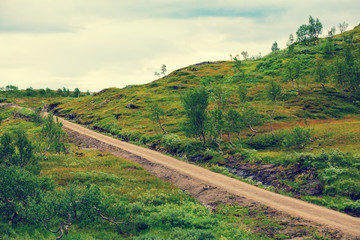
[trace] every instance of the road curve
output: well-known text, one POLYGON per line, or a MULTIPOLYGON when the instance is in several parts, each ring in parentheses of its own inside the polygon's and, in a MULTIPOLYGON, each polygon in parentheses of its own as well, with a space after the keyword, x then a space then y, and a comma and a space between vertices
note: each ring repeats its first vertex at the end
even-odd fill
POLYGON ((103 135, 66 120, 59 118, 65 128, 69 129, 83 135, 93 138, 110 145, 119 148, 148 160, 179 172, 182 174, 201 181, 210 185, 221 188, 232 194, 236 194, 260 203, 280 211, 311 221, 334 228, 344 233, 352 235, 360 238, 360 219, 323 207, 306 202, 301 200, 278 194, 259 188, 221 174, 215 173, 201 167, 184 162, 158 152, 115 139, 111 137, 103 135))

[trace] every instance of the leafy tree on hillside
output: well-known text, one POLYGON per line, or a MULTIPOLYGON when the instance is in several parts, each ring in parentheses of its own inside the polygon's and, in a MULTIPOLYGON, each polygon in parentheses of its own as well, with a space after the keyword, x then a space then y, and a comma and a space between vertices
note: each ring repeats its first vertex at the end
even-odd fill
POLYGON ((339 30, 341 33, 345 32, 348 27, 348 24, 344 21, 343 23, 339 23, 338 26, 339 30))
POLYGON ((62 124, 57 118, 55 122, 54 119, 53 113, 50 112, 46 118, 44 118, 44 122, 42 126, 41 132, 43 148, 44 152, 49 151, 47 150, 58 152, 56 153, 66 152, 67 148, 66 143, 66 134, 64 130, 62 128, 62 124))
POLYGON ((46 88, 45 90, 46 94, 46 97, 52 97, 53 96, 53 92, 50 88, 46 88))
POLYGON ((330 31, 329 29, 328 32, 327 38, 331 38, 335 35, 336 31, 336 28, 335 27, 331 27, 330 31))
POLYGON ((51 182, 44 179, 39 178, 26 170, 17 166, 11 166, 6 168, 2 168, 0 171, 0 212, 8 217, 9 221, 9 225, 13 225, 16 220, 20 220, 25 218, 27 214, 27 210, 28 204, 32 201, 36 201, 40 199, 41 193, 42 191, 51 189, 53 185, 52 186, 51 182))
POLYGON ((229 92, 220 85, 216 85, 212 90, 212 96, 213 100, 216 105, 215 107, 218 108, 222 109, 224 111, 228 102, 229 92))
POLYGON ((11 164, 19 166, 23 168, 29 164, 33 164, 32 165, 37 163, 34 157, 34 151, 33 153, 34 148, 31 142, 28 138, 26 132, 23 130, 18 130, 16 131, 15 132, 15 137, 14 146, 15 146, 17 150, 15 155, 10 162, 11 164))
POLYGON ((9 133, 5 132, 5 133, 1 135, 0 142, 0 164, 5 163, 9 163, 14 156, 15 154, 15 149, 13 141, 13 139, 9 133))
MULTIPOLYGON (((352 52, 352 50, 350 46, 346 46, 344 49, 344 53, 345 71, 345 81, 350 90, 351 94, 354 96, 358 93, 360 81, 360 62, 359 58, 356 58, 352 52)), ((360 54, 360 52, 357 53, 360 54)))
POLYGON ((289 38, 287 42, 287 46, 289 46, 293 44, 294 42, 294 37, 292 33, 291 35, 290 33, 289 38))
POLYGON ((223 110, 219 108, 217 108, 215 109, 210 111, 210 115, 208 125, 208 129, 210 133, 213 138, 214 142, 218 145, 220 151, 221 149, 221 147, 222 133, 225 127, 225 121, 224 117, 223 110))
POLYGON ((322 28, 323 28, 322 24, 317 17, 316 20, 311 16, 309 16, 309 26, 308 24, 310 39, 318 39, 320 34, 322 33, 322 28))
POLYGON ((275 41, 272 46, 271 49, 272 52, 275 52, 280 50, 278 46, 278 43, 275 41))
POLYGON ((39 89, 38 92, 39 96, 41 97, 45 97, 46 93, 47 92, 43 89, 39 89))
POLYGON ((335 50, 335 46, 332 40, 332 38, 328 38, 322 48, 322 52, 325 58, 329 59, 330 58, 334 55, 335 50))
POLYGON ((323 28, 322 24, 317 17, 315 20, 312 16, 309 16, 309 23, 308 25, 304 24, 299 27, 296 33, 298 42, 305 43, 307 46, 307 42, 316 39, 318 39, 320 34, 322 33, 322 28, 323 28))
POLYGON ((270 125, 272 136, 274 137, 272 122, 273 117, 277 106, 278 102, 277 102, 282 93, 282 89, 280 84, 272 80, 267 88, 266 92, 269 99, 274 102, 274 108, 270 116, 270 125))
POLYGON ((63 97, 63 93, 64 94, 62 89, 60 88, 58 89, 57 90, 57 94, 59 97, 63 97))
POLYGON ((8 85, 5 87, 5 91, 10 91, 14 92, 19 90, 17 86, 13 85, 8 85))
POLYGON ((206 142, 206 137, 208 117, 206 111, 209 104, 209 94, 205 87, 199 87, 201 88, 193 89, 189 90, 181 96, 181 100, 185 111, 186 119, 185 126, 185 130, 187 134, 192 135, 199 136, 200 140, 202 141, 205 146, 206 142))
POLYGON ((258 132, 258 131, 253 128, 253 127, 259 123, 259 115, 257 111, 254 107, 249 104, 245 103, 241 109, 241 117, 243 122, 253 133, 250 138, 250 140, 254 137, 255 137, 258 132))
POLYGON ((293 58, 286 62, 284 66, 285 68, 283 74, 284 79, 287 83, 289 80, 292 84, 294 89, 296 88, 295 85, 296 82, 297 86, 298 89, 299 87, 299 80, 302 73, 302 66, 300 62, 297 58, 293 58))
POLYGON ((18 129, 13 134, 5 133, 1 136, 0 141, 0 164, 2 163, 8 166, 14 165, 23 168, 27 168, 33 166, 37 164, 37 160, 34 154, 34 147, 32 143, 28 138, 24 130, 18 129))
POLYGON ((63 235, 68 233, 70 226, 74 223, 81 223, 87 224, 93 222, 100 217, 105 218, 110 222, 117 224, 119 224, 107 218, 101 214, 100 210, 102 207, 102 201, 104 197, 100 190, 97 186, 89 186, 84 189, 82 189, 74 183, 62 189, 57 189, 54 191, 50 191, 42 195, 41 204, 38 205, 31 203, 30 209, 34 213, 39 213, 31 215, 31 219, 35 222, 44 222, 44 228, 53 233, 60 234, 56 239, 61 239, 63 235), (51 230, 55 225, 58 230, 51 230))
POLYGON ((226 122, 227 131, 228 135, 229 142, 232 144, 231 137, 231 133, 236 133, 237 135, 238 140, 240 141, 240 133, 246 126, 244 122, 243 116, 237 111, 233 109, 230 109, 225 116, 226 122))
POLYGON ((81 92, 80 92, 79 88, 75 88, 74 91, 73 95, 76 99, 77 98, 79 97, 81 92))
POLYGON ((163 128, 162 123, 162 118, 164 117, 165 113, 165 111, 156 103, 151 103, 148 108, 150 112, 149 118, 155 123, 157 123, 164 134, 167 134, 167 131, 163 128))
POLYGON ((308 142, 310 142, 313 135, 313 129, 309 127, 305 127, 303 128, 299 126, 297 126, 288 134, 286 134, 283 142, 283 146, 285 147, 289 147, 296 146, 302 149, 312 149, 305 146, 308 142))
POLYGON ((26 96, 31 97, 32 97, 36 96, 37 92, 35 90, 34 91, 32 87, 30 87, 26 89, 26 96))
POLYGON ((161 73, 164 77, 166 75, 167 69, 165 64, 162 64, 161 71, 161 73))
POLYGON ((336 83, 343 91, 346 85, 346 64, 344 59, 340 57, 337 57, 334 62, 334 71, 333 71, 335 83, 336 83))
POLYGON ((242 74, 242 78, 243 77, 245 76, 245 72, 242 68, 242 63, 239 59, 235 57, 234 59, 235 61, 233 65, 233 66, 236 70, 242 74))
POLYGON ((244 105, 246 103, 247 99, 247 95, 248 91, 246 87, 243 85, 239 85, 237 93, 238 93, 239 100, 242 105, 244 105))
POLYGON ((315 71, 314 69, 315 81, 319 83, 320 83, 324 90, 325 90, 325 85, 328 81, 329 71, 323 58, 317 55, 315 58, 315 71))
POLYGON ((241 54, 242 55, 244 60, 247 60, 249 56, 248 52, 246 51, 242 51, 241 54))
POLYGON ((302 24, 304 25, 301 25, 298 29, 296 33, 297 37, 297 42, 303 43, 307 44, 307 43, 309 39, 309 29, 307 25, 306 24, 302 24))
POLYGON ((159 76, 162 74, 164 77, 166 75, 167 69, 165 64, 162 64, 161 69, 161 73, 155 72, 154 75, 159 76))

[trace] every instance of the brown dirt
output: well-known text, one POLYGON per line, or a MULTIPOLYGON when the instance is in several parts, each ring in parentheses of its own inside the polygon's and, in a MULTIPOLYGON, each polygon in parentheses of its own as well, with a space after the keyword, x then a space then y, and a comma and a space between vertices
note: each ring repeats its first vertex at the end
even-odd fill
MULTIPOLYGON (((113 153, 114 155, 134 161, 140 164, 148 171, 160 178, 172 182, 181 189, 191 194, 210 210, 216 210, 217 205, 236 203, 256 209, 261 209, 268 216, 272 218, 276 221, 281 221, 285 227, 281 230, 274 230, 274 232, 266 235, 282 234, 289 235, 297 239, 312 238, 311 233, 317 232, 332 239, 360 239, 360 219, 329 209, 292 198, 264 190, 237 180, 173 158, 152 150, 133 145, 101 134, 85 128, 73 123, 60 119, 74 142, 86 147, 95 147, 101 150, 113 153)), ((264 229, 254 229, 261 233, 264 229)))

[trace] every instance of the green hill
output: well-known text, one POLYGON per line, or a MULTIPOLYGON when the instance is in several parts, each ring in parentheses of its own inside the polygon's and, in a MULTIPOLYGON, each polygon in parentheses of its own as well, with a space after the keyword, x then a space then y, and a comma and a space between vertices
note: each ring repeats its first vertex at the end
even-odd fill
MULTIPOLYGON (((287 49, 273 52, 259 59, 248 59, 240 61, 205 62, 180 69, 148 84, 129 86, 122 89, 110 88, 89 96, 77 98, 57 98, 43 100, 55 114, 118 138, 171 154, 227 174, 227 169, 236 174, 240 170, 247 172, 240 177, 249 177, 275 190, 356 215, 360 215, 360 159, 358 155, 360 142, 360 94, 359 87, 360 25, 352 30, 329 38, 291 44, 287 49), (189 136, 184 129, 186 116, 181 97, 191 89, 205 88, 210 97, 207 113, 209 120, 206 136, 208 141, 204 146, 199 138, 189 136), (227 127, 229 123, 225 117, 231 109, 242 114, 251 110, 256 113, 250 129, 248 120, 244 121, 239 136, 235 130, 228 134, 227 127), (274 107, 274 102, 268 99, 267 93, 271 80, 280 83, 282 90, 273 118, 274 137, 270 131, 270 120, 274 107), (150 106, 155 102, 164 113, 161 117, 162 125, 168 134, 164 134, 157 122, 151 121, 152 111, 150 106), (247 91, 246 104, 242 103, 239 93, 247 91), (268 177, 261 177, 269 166, 273 171, 268 177), (215 113, 218 108, 222 117, 216 118, 215 113)), ((15 101, 27 106, 37 106, 35 98, 22 98, 15 101)))

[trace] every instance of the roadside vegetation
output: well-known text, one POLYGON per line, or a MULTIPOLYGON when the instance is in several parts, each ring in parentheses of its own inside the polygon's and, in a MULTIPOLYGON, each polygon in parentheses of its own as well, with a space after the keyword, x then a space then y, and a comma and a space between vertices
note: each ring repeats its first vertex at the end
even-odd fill
POLYGON ((242 54, 243 60, 236 58, 232 61, 214 62, 206 62, 189 66, 170 73, 151 83, 137 86, 128 86, 122 89, 106 89, 94 94, 77 98, 51 97, 25 97, 18 95, 9 96, 7 91, 1 91, 3 101, 10 101, 27 107, 45 107, 56 115, 64 117, 93 129, 133 143, 145 146, 218 171, 244 178, 256 185, 342 211, 355 216, 360 216, 360 159, 359 155, 360 135, 360 61, 360 26, 346 32, 346 23, 339 24, 340 33, 336 35, 336 28, 331 28, 321 39, 322 23, 317 19, 310 17, 308 23, 299 27, 295 35, 290 34, 287 49, 280 50, 276 42, 272 46, 272 52, 264 57, 249 57, 244 50, 242 54))
MULTIPOLYGON (((173 185, 157 178, 145 171, 140 165, 88 147, 70 144, 59 123, 53 119, 51 115, 39 121, 38 113, 24 109, 20 110, 5 106, 0 111, 3 121, 0 127, 0 239, 281 239, 293 236, 287 230, 288 236, 279 232, 285 228, 283 223, 272 218, 255 209, 238 205, 218 205, 214 214, 188 194, 180 190, 173 185), (48 136, 57 136, 59 140, 55 141, 48 136)), ((320 237, 315 228, 309 236, 320 237)))

